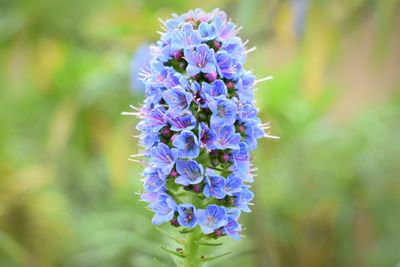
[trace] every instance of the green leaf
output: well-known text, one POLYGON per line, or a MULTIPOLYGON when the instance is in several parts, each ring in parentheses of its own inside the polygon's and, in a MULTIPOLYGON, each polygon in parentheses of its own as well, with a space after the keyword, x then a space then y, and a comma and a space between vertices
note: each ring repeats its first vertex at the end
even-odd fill
POLYGON ((161 246, 162 249, 167 252, 171 254, 181 258, 185 258, 186 256, 183 254, 177 252, 173 250, 166 247, 161 246))
POLYGON ((158 227, 155 227, 158 231, 165 235, 169 238, 173 240, 179 244, 183 244, 182 245, 186 242, 182 239, 177 237, 175 237, 171 235, 165 231, 158 227))
POLYGON ((194 231, 194 229, 183 229, 178 231, 181 233, 184 234, 190 233, 194 231))
POLYGON ((223 244, 224 243, 212 243, 206 242, 196 241, 197 244, 207 246, 219 246, 223 244))
POLYGON ((205 262, 217 259, 230 254, 233 252, 231 251, 225 253, 219 254, 221 255, 207 257, 201 258, 201 261, 205 262))

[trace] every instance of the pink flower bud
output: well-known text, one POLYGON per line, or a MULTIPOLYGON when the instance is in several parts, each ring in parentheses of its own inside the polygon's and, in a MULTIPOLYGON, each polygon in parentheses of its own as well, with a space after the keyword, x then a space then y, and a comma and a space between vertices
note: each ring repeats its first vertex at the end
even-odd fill
POLYGON ((216 80, 217 76, 217 73, 215 72, 210 72, 212 73, 208 73, 205 75, 206 79, 210 82, 214 82, 212 81, 216 80))

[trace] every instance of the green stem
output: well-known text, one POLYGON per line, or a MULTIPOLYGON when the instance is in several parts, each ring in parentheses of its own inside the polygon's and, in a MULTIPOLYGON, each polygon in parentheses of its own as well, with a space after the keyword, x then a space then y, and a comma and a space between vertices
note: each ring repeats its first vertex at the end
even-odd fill
POLYGON ((200 244, 198 243, 199 231, 199 227, 195 227, 197 228, 191 233, 187 234, 187 239, 185 245, 185 252, 186 256, 184 260, 184 267, 197 267, 201 266, 199 254, 199 248, 200 244))
MULTIPOLYGON (((186 234, 187 236, 185 244, 184 251, 186 256, 184 260, 184 267, 198 267, 202 266, 202 264, 200 260, 199 251, 200 245, 198 241, 203 237, 202 231, 201 230, 199 226, 196 226, 193 232, 186 234)), ((199 207, 201 206, 202 202, 197 196, 193 195, 190 197, 192 198, 192 202, 194 206, 199 207)))

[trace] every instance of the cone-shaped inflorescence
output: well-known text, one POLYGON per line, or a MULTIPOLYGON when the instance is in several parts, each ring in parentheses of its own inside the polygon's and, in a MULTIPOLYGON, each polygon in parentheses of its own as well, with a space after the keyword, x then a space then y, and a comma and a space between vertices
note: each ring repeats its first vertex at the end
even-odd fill
POLYGON ((267 124, 262 124, 257 116, 258 110, 254 106, 253 90, 256 83, 255 76, 249 71, 243 68, 247 51, 244 42, 236 35, 239 30, 234 23, 228 21, 225 13, 216 9, 209 14, 197 9, 180 16, 175 15, 170 19, 164 22, 160 40, 151 47, 152 58, 149 69, 143 71, 146 98, 141 108, 132 113, 140 118, 137 128, 140 132, 140 143, 144 148, 143 155, 148 158, 143 174, 144 180, 144 188, 141 199, 148 203, 148 208, 154 212, 152 224, 169 223, 186 231, 195 228, 202 237, 218 238, 225 235, 238 240, 242 229, 238 220, 241 212, 250 212, 249 204, 253 198, 249 183, 253 182, 253 171, 250 154, 257 146, 257 139, 265 137, 267 124))

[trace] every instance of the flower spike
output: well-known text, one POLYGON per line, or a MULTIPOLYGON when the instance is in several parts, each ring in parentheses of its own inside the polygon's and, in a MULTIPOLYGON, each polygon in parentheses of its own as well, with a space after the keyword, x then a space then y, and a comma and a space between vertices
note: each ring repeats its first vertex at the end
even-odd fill
POLYGON ((243 41, 237 35, 241 28, 236 26, 225 13, 217 9, 209 13, 196 9, 181 15, 174 15, 169 19, 159 19, 161 25, 160 40, 150 47, 152 57, 147 67, 141 71, 141 79, 145 86, 145 100, 140 108, 131 106, 132 111, 121 114, 139 117, 137 126, 139 143, 143 148, 138 153, 131 156, 129 160, 144 165, 143 178, 143 190, 140 199, 147 203, 147 209, 153 212, 152 223, 156 225, 167 223, 178 230, 182 238, 169 237, 184 247, 175 250, 163 247, 163 249, 183 262, 183 266, 199 266, 203 263, 226 255, 231 252, 215 256, 202 256, 199 252, 200 246, 218 246, 223 244, 208 241, 226 236, 236 240, 241 239, 244 228, 239 221, 241 212, 251 212, 250 208, 254 195, 250 188, 255 176, 252 162, 252 151, 257 148, 258 138, 277 138, 267 132, 270 123, 262 123, 258 115, 258 110, 255 106, 254 91, 258 83, 272 79, 271 75, 257 80, 253 73, 243 68, 248 53, 256 51, 256 47, 246 48, 249 40, 243 41), (134 158, 143 156, 147 160, 139 160, 134 158))

